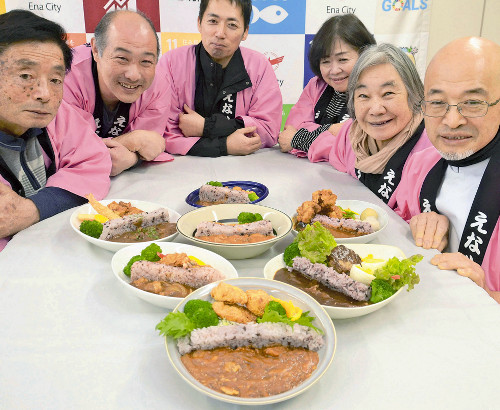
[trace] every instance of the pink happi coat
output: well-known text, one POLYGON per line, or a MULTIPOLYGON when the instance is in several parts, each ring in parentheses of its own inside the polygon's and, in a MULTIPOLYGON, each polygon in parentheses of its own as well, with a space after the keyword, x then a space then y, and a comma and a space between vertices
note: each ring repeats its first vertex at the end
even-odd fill
MULTIPOLYGON (((262 54, 250 49, 240 47, 240 49, 246 70, 252 82, 252 86, 237 93, 235 118, 243 119, 245 127, 257 126, 256 132, 262 140, 262 147, 271 147, 276 144, 281 124, 282 114, 282 99, 278 83, 272 67, 267 58, 262 54)), ((161 79, 170 85, 170 103, 165 114, 168 120, 165 134, 166 144, 166 151, 175 154, 185 155, 199 139, 199 137, 184 137, 179 127, 179 115, 183 110, 184 103, 194 110, 195 88, 195 72, 196 66, 195 45, 190 45, 177 48, 166 53, 160 58, 158 73, 165 77, 161 79)))
MULTIPOLYGON (((109 191, 110 183, 111 159, 107 148, 96 134, 86 118, 82 117, 81 112, 63 101, 56 116, 47 126, 47 133, 54 151, 56 172, 47 179, 46 187, 57 187, 73 193, 82 197, 92 192, 97 199, 103 199, 109 191)), ((10 238, 0 238, 0 251, 4 248, 10 238)), ((51 160, 44 152, 44 159, 46 169, 50 166, 51 160)), ((10 186, 8 182, 0 176, 0 183, 10 186)))
MULTIPOLYGON (((441 158, 439 152, 432 146, 410 157, 403 171, 402 178, 391 199, 394 198, 394 211, 408 222, 414 216, 421 213, 420 204, 420 192, 425 179, 428 173, 441 158)), ((485 273, 486 283, 489 289, 496 291, 500 291, 500 244, 499 221, 497 221, 481 265, 485 273)))
MULTIPOLYGON (((327 161, 336 169, 341 172, 347 173, 357 179, 355 168, 356 157, 351 144, 349 136, 349 132, 354 120, 348 119, 341 128, 338 135, 334 136, 328 132, 322 133, 312 144, 307 154, 310 161, 315 162, 327 161)), ((416 153, 431 146, 425 129, 419 140, 411 151, 405 164, 404 168, 408 167, 408 160, 416 153)), ((394 192, 388 202, 388 206, 394 208, 394 192)))
MULTIPOLYGON (((286 121, 285 125, 291 125, 297 130, 303 128, 310 132, 315 130, 321 126, 315 122, 315 107, 328 85, 324 80, 316 76, 310 79, 296 104, 291 109, 286 121)), ((296 149, 292 149, 290 153, 299 157, 308 157, 307 152, 296 149)), ((324 138, 333 137, 329 131, 325 131, 318 136, 324 138)))
MULTIPOLYGON (((91 65, 91 48, 84 45, 73 48, 73 61, 70 72, 66 76, 64 82, 64 90, 63 99, 67 102, 85 112, 87 120, 91 123, 95 131, 96 128, 93 116, 95 105, 95 88, 91 65)), ((149 88, 142 94, 140 98, 131 104, 129 114, 129 123, 124 132, 125 133, 136 130, 143 130, 154 131, 163 136, 167 119, 165 115, 168 99, 166 95, 168 88, 156 74, 155 78, 149 88)), ((154 161, 164 162, 173 160, 172 156, 166 153, 161 153, 154 161)))

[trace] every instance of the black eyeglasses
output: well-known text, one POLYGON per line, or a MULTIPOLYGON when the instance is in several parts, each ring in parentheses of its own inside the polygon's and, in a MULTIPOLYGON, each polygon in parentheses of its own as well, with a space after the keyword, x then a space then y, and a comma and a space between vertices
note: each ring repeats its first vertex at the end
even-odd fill
POLYGON ((492 103, 489 103, 485 101, 477 100, 469 100, 461 102, 457 104, 449 104, 443 101, 436 100, 434 101, 421 101, 421 109, 424 115, 430 117, 444 117, 451 107, 455 106, 460 114, 464 117, 470 118, 486 116, 488 108, 495 105, 500 102, 500 98, 492 103))

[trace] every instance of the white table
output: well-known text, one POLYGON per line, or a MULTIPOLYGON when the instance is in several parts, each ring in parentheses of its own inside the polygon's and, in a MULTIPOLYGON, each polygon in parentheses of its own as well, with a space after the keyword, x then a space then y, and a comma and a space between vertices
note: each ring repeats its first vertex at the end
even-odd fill
MULTIPOLYGON (((118 284, 110 269, 112 253, 93 246, 75 234, 69 224, 69 210, 17 234, 0 255, 0 409, 42 408, 61 409, 165 409, 236 408, 232 405, 210 399, 194 390, 178 376, 169 363, 162 339, 154 327, 168 312, 130 295, 118 284)), ((428 262, 437 251, 426 251, 413 245, 407 224, 386 207, 390 216, 389 226, 374 242, 398 246, 408 255, 420 253, 426 258, 417 265, 422 281, 411 293, 404 292, 391 304, 368 316, 345 320, 334 320, 339 344, 332 365, 321 380, 302 395, 270 407, 288 409, 484 409, 500 407, 500 307, 481 289, 468 279, 449 271, 440 271, 428 262)), ((183 201, 189 192, 210 180, 252 180, 265 184, 271 193, 262 203, 290 214, 317 189, 332 189, 340 199, 361 199, 385 206, 367 189, 351 177, 337 172, 327 164, 316 164, 284 154, 274 147, 247 157, 200 158, 178 157, 171 163, 140 166, 113 179, 109 198, 141 199, 165 204, 182 214, 193 209, 183 201)), ((241 276, 261 276, 265 263, 283 250, 293 239, 291 234, 273 248, 256 259, 232 261, 241 276)))

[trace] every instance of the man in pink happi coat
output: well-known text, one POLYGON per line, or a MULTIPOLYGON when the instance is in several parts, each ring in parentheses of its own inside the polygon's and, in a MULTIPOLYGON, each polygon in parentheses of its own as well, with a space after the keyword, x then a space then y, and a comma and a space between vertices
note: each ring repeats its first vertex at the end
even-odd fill
POLYGON ((270 147, 276 144, 281 123, 282 109, 282 99, 277 80, 271 65, 266 57, 255 51, 240 47, 241 41, 246 39, 252 7, 250 0, 201 0, 198 27, 201 34, 201 43, 195 46, 186 46, 167 52, 160 60, 159 69, 169 86, 170 103, 167 114, 168 120, 165 135, 167 152, 175 154, 216 157, 226 155, 248 155, 263 147, 270 147))
POLYGON ((2 43, 0 50, 0 249, 4 248, 12 235, 38 222, 65 210, 87 202, 84 196, 91 193, 101 200, 109 191, 111 162, 107 150, 80 113, 62 100, 64 76, 71 65, 72 54, 65 41, 64 29, 57 24, 24 10, 15 10, 0 16, 0 36, 2 43))
POLYGON ((152 22, 139 12, 120 10, 106 14, 98 24, 90 44, 75 47, 72 67, 64 83, 64 100, 80 110, 109 149, 113 165, 111 175, 116 175, 142 161, 171 161, 173 157, 164 152, 165 146, 163 135, 166 123, 166 86, 154 78, 159 52, 159 42, 152 22))
POLYGON ((434 146, 415 154, 407 165, 400 184, 394 195, 396 200, 396 212, 409 222, 416 245, 426 247, 450 252, 437 255, 430 261, 441 269, 454 270, 472 280, 500 303, 500 236, 499 232, 500 196, 498 177, 500 168, 500 46, 489 40, 474 37, 455 40, 440 50, 430 63, 425 76, 425 96, 422 105, 428 137, 434 146))

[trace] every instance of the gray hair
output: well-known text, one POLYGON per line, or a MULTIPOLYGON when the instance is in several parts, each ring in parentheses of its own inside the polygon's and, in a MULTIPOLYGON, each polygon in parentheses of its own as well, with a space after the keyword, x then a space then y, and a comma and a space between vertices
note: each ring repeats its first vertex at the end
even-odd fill
POLYGON ((424 89, 422 81, 413 62, 410 59, 407 54, 398 47, 387 43, 369 46, 363 50, 359 58, 355 64, 349 77, 348 90, 348 111, 351 118, 355 119, 354 100, 354 93, 362 73, 366 68, 383 64, 391 64, 399 74, 405 86, 408 96, 408 106, 414 115, 420 112, 420 104, 423 99, 424 93, 424 89))
POLYGON ((156 41, 157 48, 156 52, 158 60, 160 53, 160 45, 159 41, 154 24, 144 13, 140 11, 124 10, 115 10, 105 14, 99 22, 96 27, 94 31, 94 36, 96 44, 97 49, 100 56, 102 56, 102 54, 107 45, 107 33, 110 26, 115 17, 120 13, 127 12, 132 12, 137 14, 144 18, 153 31, 156 41))

